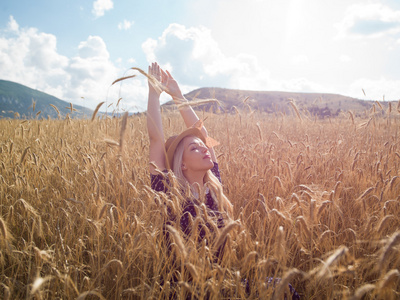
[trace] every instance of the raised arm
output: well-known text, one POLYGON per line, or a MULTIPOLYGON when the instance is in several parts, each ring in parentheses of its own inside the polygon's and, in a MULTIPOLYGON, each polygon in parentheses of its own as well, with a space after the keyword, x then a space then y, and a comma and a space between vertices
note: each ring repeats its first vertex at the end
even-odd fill
MULTIPOLYGON (((149 86, 148 102, 147 113, 147 125, 150 142, 149 151, 149 161, 155 164, 159 170, 165 170, 164 138, 162 124, 159 98, 162 91, 161 86, 157 87, 149 80, 148 84, 149 86)), ((163 79, 166 79, 162 73, 160 68, 157 63, 152 63, 148 69, 148 73, 161 83, 163 79)), ((154 166, 150 163, 149 169, 151 174, 157 174, 154 166)))
MULTIPOLYGON (((183 104, 189 101, 183 96, 183 95, 176 80, 172 76, 168 71, 161 70, 162 74, 166 79, 165 85, 166 87, 165 91, 172 97, 175 104, 183 104)), ((190 105, 180 107, 179 111, 187 127, 193 126, 196 122, 200 120, 196 113, 190 105)), ((217 163, 217 159, 213 148, 209 148, 212 160, 217 163)), ((206 129, 203 125, 201 129, 204 136, 206 137, 209 135, 206 129)))

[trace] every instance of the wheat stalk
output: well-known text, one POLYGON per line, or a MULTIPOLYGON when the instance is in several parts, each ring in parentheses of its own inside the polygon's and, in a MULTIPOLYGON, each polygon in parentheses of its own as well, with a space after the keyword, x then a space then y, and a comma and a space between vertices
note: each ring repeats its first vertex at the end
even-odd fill
POLYGON ((394 215, 386 215, 384 218, 383 217, 379 223, 378 228, 378 232, 383 232, 388 226, 391 221, 395 219, 394 215))
POLYGON ((388 272, 387 272, 380 282, 378 284, 378 288, 381 289, 389 288, 391 286, 400 278, 400 274, 399 270, 395 269, 393 269, 388 272))
POLYGON ((389 259, 389 257, 392 251, 393 247, 397 246, 400 242, 400 232, 396 232, 388 239, 386 244, 382 250, 382 253, 379 258, 377 267, 381 270, 383 270, 389 259))
POLYGON ((123 117, 122 120, 120 134, 120 141, 119 145, 120 147, 120 151, 122 152, 124 141, 124 137, 127 125, 128 113, 129 112, 125 112, 123 117))
POLYGON ((348 111, 350 117, 353 125, 355 124, 354 121, 354 114, 350 111, 348 111))
POLYGON ((128 79, 136 77, 136 75, 129 75, 131 76, 127 76, 119 78, 112 82, 114 83, 110 84, 113 85, 118 82, 128 79))
POLYGON ((52 104, 50 104, 51 108, 52 106, 53 108, 57 113, 59 119, 61 115, 60 116, 60 112, 56 106, 52 104))
POLYGON ((350 299, 352 300, 356 300, 363 299, 364 296, 371 291, 372 291, 377 287, 373 284, 365 284, 357 289, 354 294, 350 299))
POLYGON ((10 241, 12 236, 10 234, 7 227, 6 223, 0 215, 0 231, 2 235, 2 240, 6 241, 10 241))
POLYGON ((230 232, 236 228, 241 226, 241 224, 237 221, 233 221, 226 225, 225 227, 220 233, 215 243, 214 249, 219 249, 220 247, 224 242, 227 236, 230 232))
POLYGON ((326 273, 327 274, 329 269, 332 265, 337 263, 340 259, 347 255, 349 250, 347 247, 343 246, 341 246, 331 255, 329 257, 323 264, 322 268, 318 271, 317 276, 321 278, 326 277, 326 273))
POLYGON ((25 149, 21 157, 20 164, 21 166, 22 164, 23 163, 26 156, 27 152, 30 148, 30 146, 29 146, 26 148, 25 149))
POLYGON ((42 277, 38 277, 34 280, 31 291, 31 295, 34 295, 46 282, 50 281, 53 277, 54 276, 47 276, 43 278, 42 277))
POLYGON ((95 296, 99 298, 101 300, 105 300, 107 299, 103 297, 99 292, 95 290, 90 290, 92 291, 87 291, 80 294, 78 296, 76 299, 79 300, 84 300, 89 296, 95 296))
POLYGON ((92 115, 91 121, 95 121, 94 120, 100 108, 105 102, 103 101, 104 102, 100 102, 96 107, 92 115))
POLYGON ((177 230, 173 227, 171 225, 167 225, 166 227, 171 234, 172 234, 174 241, 177 246, 179 250, 179 252, 183 260, 185 261, 187 256, 187 252, 183 241, 181 236, 177 230))
POLYGON ((200 106, 206 104, 211 103, 215 103, 219 106, 221 106, 220 102, 216 99, 201 99, 203 100, 189 101, 178 101, 179 104, 176 105, 178 109, 181 109, 189 106, 192 107, 200 106))
POLYGON ((290 100, 289 103, 293 109, 300 121, 302 121, 302 119, 298 109, 293 99, 288 99, 290 100))

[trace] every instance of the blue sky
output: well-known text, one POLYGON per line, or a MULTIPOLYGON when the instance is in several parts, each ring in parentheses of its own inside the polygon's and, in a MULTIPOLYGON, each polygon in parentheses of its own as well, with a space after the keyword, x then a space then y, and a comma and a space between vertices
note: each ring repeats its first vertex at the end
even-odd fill
POLYGON ((177 78, 185 93, 200 87, 219 87, 236 89, 336 93, 363 99, 384 100, 400 100, 400 1, 396 0, 148 0, 94 0, 88 1, 34 0, 1 0, 0 5, 0 79, 14 81, 56 96, 63 100, 93 108, 101 101, 105 101, 111 107, 122 97, 120 110, 139 111, 146 109, 147 83, 143 76, 111 86, 112 82, 119 77, 135 74, 130 68, 137 67, 147 70, 148 62, 157 61, 177 78))

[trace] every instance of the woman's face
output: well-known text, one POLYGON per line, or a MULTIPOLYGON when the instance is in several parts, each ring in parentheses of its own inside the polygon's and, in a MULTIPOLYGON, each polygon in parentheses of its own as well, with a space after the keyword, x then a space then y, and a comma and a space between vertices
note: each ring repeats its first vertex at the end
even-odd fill
POLYGON ((210 153, 207 147, 201 139, 197 137, 193 136, 189 136, 183 140, 184 146, 182 161, 182 171, 207 171, 214 166, 210 153))

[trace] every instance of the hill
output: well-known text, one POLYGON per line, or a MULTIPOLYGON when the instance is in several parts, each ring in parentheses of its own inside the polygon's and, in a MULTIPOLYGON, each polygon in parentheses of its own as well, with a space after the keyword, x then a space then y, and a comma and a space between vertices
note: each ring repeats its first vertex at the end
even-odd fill
POLYGON ((68 114, 74 118, 90 117, 93 112, 92 110, 82 106, 74 105, 72 111, 71 110, 70 103, 59 99, 55 97, 45 93, 11 81, 0 80, 0 117, 9 118, 19 117, 24 118, 45 118, 49 117, 54 119, 58 118, 58 114, 55 108, 50 105, 54 105, 60 113, 60 117, 64 117, 68 114))
MULTIPOLYGON (((272 91, 260 91, 240 90, 220 88, 201 88, 192 91, 184 96, 189 100, 216 99, 220 102, 221 106, 217 107, 216 103, 209 103, 198 107, 202 109, 218 111, 233 112, 237 109, 253 110, 256 109, 270 113, 279 112, 283 112, 288 113, 291 109, 289 103, 292 98, 298 109, 321 118, 337 116, 341 112, 351 111, 356 116, 362 116, 376 104, 376 101, 371 101, 357 99, 337 94, 321 93, 303 93, 272 91)), ((59 110, 61 117, 65 117, 67 113, 74 118, 78 118, 89 117, 93 114, 92 110, 82 106, 74 105, 75 110, 71 112, 70 103, 59 99, 53 96, 11 81, 0 80, 0 117, 11 118, 17 117, 26 118, 58 118, 58 114, 52 104, 59 110)), ((162 106, 167 109, 173 108, 171 100, 162 106)), ((386 111, 389 101, 378 103, 386 111)), ((397 103, 392 102, 393 107, 397 107, 397 103)))
MULTIPOLYGON (((311 115, 315 115, 319 117, 335 116, 342 112, 352 111, 353 115, 363 115, 366 110, 370 110, 377 101, 370 101, 353 98, 337 94, 321 93, 301 93, 273 91, 260 91, 238 90, 218 88, 201 88, 184 95, 188 100, 213 99, 217 99, 221 104, 220 110, 231 112, 236 109, 257 109, 271 113, 279 111, 288 112, 291 110, 289 103, 292 98, 300 111, 308 111, 311 115)), ((215 103, 209 103, 205 105, 205 110, 212 109, 216 109, 215 103)), ((388 102, 380 103, 383 109, 387 108, 388 102)), ((166 109, 171 106, 173 102, 169 102, 165 104, 166 109)))

